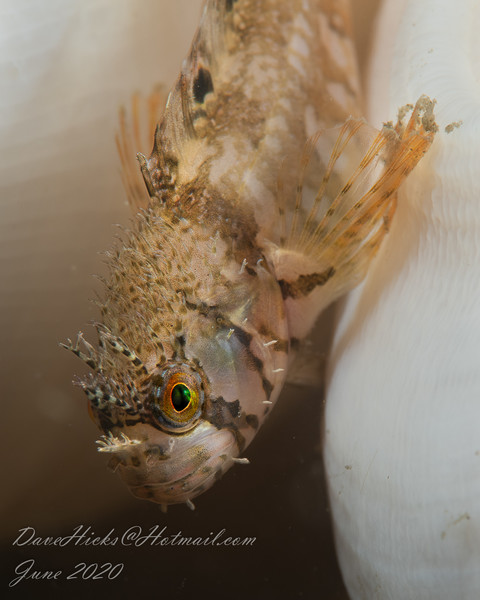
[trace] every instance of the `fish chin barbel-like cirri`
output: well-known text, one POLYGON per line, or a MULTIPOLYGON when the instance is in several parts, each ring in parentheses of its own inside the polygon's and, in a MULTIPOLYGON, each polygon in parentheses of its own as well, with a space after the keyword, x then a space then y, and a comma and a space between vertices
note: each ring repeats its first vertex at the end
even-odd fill
POLYGON ((92 373, 79 381, 89 400, 90 414, 103 433, 99 450, 110 453, 110 463, 135 495, 164 505, 187 502, 207 489, 235 462, 246 462, 241 456, 271 410, 285 382, 296 349, 310 331, 322 309, 362 279, 395 211, 396 190, 431 144, 434 135, 433 102, 424 97, 400 113, 398 123, 376 131, 359 118, 358 90, 347 2, 330 0, 252 1, 208 0, 192 47, 156 130, 153 150, 149 158, 138 156, 146 188, 145 199, 132 192, 131 202, 138 213, 133 228, 110 254, 110 271, 97 328, 98 346, 94 347, 81 337, 65 345, 92 368, 92 373))

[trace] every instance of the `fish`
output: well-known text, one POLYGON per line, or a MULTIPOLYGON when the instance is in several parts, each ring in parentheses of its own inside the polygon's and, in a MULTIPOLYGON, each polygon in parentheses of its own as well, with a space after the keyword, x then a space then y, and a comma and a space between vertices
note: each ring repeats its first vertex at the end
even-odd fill
MULTIPOLYGON (((234 464, 248 463, 243 453, 270 414, 304 344, 323 309, 362 280, 388 228, 396 206, 396 190, 430 146, 435 135, 434 102, 425 96, 400 111, 397 124, 387 123, 379 132, 361 119, 361 102, 347 1, 339 0, 207 0, 190 50, 157 125, 151 155, 137 154, 143 183, 139 188, 126 158, 128 127, 122 119, 119 143, 130 202, 136 215, 133 226, 124 232, 121 242, 108 252, 109 276, 104 279, 105 294, 98 302, 101 318, 94 324, 99 342, 94 346, 80 334, 63 345, 90 366, 90 373, 76 381, 88 397, 90 415, 101 431, 98 450, 109 455, 109 464, 136 496, 162 505, 185 503, 193 509, 193 499, 213 485, 234 464)), ((133 127, 138 131, 138 102, 133 127)))

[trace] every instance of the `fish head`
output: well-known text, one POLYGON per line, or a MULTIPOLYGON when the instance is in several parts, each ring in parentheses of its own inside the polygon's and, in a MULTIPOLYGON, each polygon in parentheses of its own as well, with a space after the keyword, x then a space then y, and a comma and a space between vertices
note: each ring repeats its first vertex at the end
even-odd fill
MULTIPOLYGON (((182 248, 169 251, 168 262, 163 257, 170 237, 163 237, 161 260, 149 255, 141 262, 141 279, 137 275, 140 252, 128 252, 137 238, 125 246, 115 263, 101 324, 96 324, 100 345, 96 349, 82 338, 69 348, 94 369, 93 373, 79 381, 90 402, 90 414, 102 433, 99 451, 110 454, 110 465, 135 495, 164 505, 187 502, 213 485, 238 459, 255 436, 277 398, 284 382, 288 356, 288 327, 280 288, 269 266, 261 261, 248 268, 226 258, 229 254, 216 241, 216 254, 209 253, 208 238, 203 247, 198 235, 191 240, 184 232, 182 248), (162 285, 145 285, 145 281, 161 281, 162 285)), ((157 225, 156 240, 163 231, 157 225)))
POLYGON ((208 378, 198 363, 184 359, 176 361, 170 361, 158 367, 144 381, 140 389, 141 407, 136 414, 129 415, 120 409, 103 408, 94 410, 96 423, 106 432, 100 450, 111 453, 110 465, 125 482, 135 496, 163 504, 183 503, 195 497, 213 485, 233 464, 245 442, 240 431, 242 416, 238 401, 229 404, 224 398, 215 396, 208 378))
POLYGON ((176 348, 182 351, 181 356, 158 363, 154 369, 135 380, 134 372, 121 380, 118 369, 113 377, 107 377, 105 371, 82 385, 91 398, 90 414, 103 433, 99 450, 110 454, 110 466, 125 482, 135 496, 165 505, 187 502, 212 486, 235 462, 256 434, 284 382, 282 370, 274 373, 274 365, 284 364, 286 352, 275 352, 251 326, 227 327, 216 317, 212 320, 207 316, 198 316, 176 348))
POLYGON ((96 422, 106 433, 100 441, 100 451, 111 453, 109 465, 125 482, 135 496, 165 505, 187 502, 213 485, 233 463, 233 459, 239 452, 238 440, 233 429, 226 427, 216 427, 205 415, 210 401, 204 373, 197 367, 184 361, 166 364, 156 370, 144 383, 142 389, 142 408, 131 416, 120 410, 110 411, 107 418, 105 409, 93 409, 92 413, 96 422))

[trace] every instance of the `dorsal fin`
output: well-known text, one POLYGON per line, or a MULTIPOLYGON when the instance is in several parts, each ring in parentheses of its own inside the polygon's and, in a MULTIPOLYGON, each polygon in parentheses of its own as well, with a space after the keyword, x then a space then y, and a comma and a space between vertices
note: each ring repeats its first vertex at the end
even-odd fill
POLYGON ((163 149, 167 152, 172 152, 179 157, 182 145, 186 138, 196 137, 195 121, 203 116, 205 112, 205 103, 208 94, 214 93, 215 83, 223 56, 227 48, 227 32, 232 30, 232 9, 228 10, 232 3, 224 0, 207 0, 198 28, 192 43, 188 57, 184 60, 179 78, 169 96, 163 120, 159 124, 156 135, 157 150, 163 149), (171 147, 165 147, 169 143, 171 147))
POLYGON ((136 156, 139 151, 149 147, 158 121, 162 114, 167 94, 162 86, 158 86, 146 99, 137 92, 132 97, 131 106, 129 112, 122 106, 119 112, 119 129, 116 136, 116 143, 122 169, 122 180, 131 209, 136 212, 147 207, 149 200, 149 195, 136 160, 136 156))
POLYGON ((207 0, 203 12, 202 17, 191 47, 189 55, 184 61, 180 75, 173 89, 169 95, 163 117, 157 126, 153 151, 148 159, 143 156, 138 157, 150 195, 163 199, 165 191, 169 190, 178 182, 181 163, 195 163, 195 157, 203 146, 202 141, 207 129, 213 127, 209 122, 207 103, 214 102, 215 84, 222 58, 228 47, 227 34, 232 31, 234 4, 231 0, 207 0))

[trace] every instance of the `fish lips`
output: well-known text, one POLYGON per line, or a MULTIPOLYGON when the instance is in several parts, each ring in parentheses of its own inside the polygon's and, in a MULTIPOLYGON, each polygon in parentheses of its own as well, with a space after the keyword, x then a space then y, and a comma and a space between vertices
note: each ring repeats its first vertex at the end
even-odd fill
POLYGON ((165 505, 187 502, 212 486, 234 463, 233 458, 237 456, 239 451, 234 434, 228 429, 218 429, 207 421, 201 420, 193 429, 181 434, 170 434, 145 424, 129 427, 122 431, 131 439, 138 442, 117 448, 113 453, 109 465, 124 481, 135 496, 165 505))

